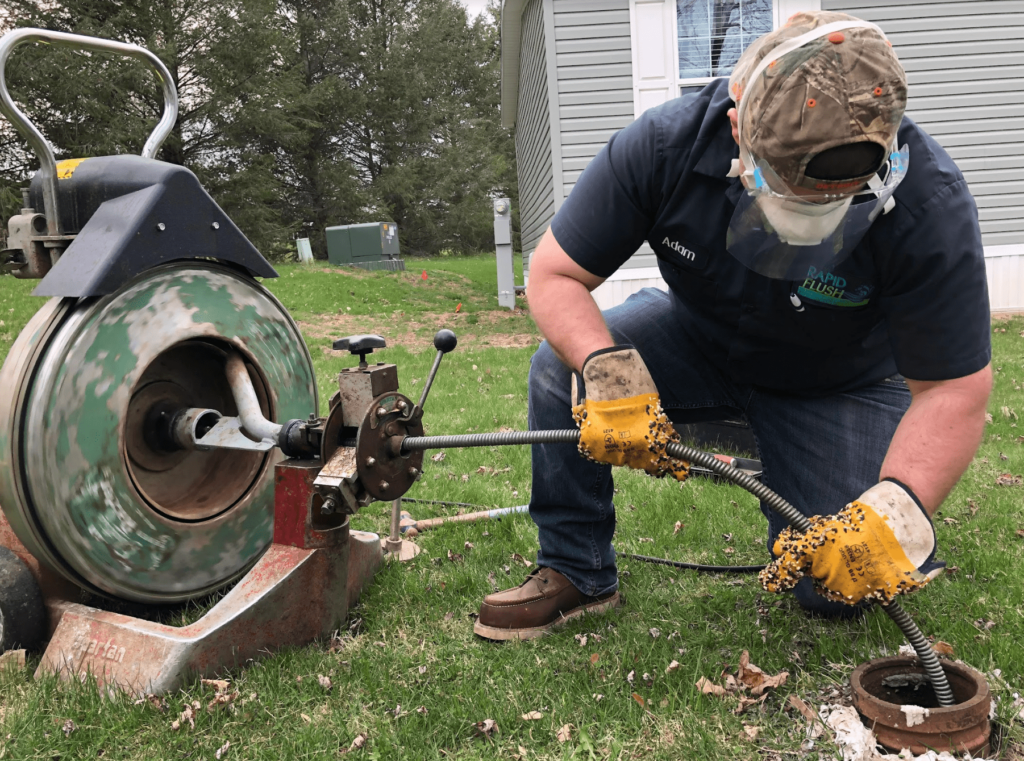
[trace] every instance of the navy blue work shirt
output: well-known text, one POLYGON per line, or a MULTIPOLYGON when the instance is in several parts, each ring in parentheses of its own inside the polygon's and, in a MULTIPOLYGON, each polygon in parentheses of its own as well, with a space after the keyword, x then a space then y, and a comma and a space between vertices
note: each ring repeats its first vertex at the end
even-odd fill
POLYGON ((931 381, 959 378, 984 368, 991 358, 988 292, 977 208, 961 173, 947 153, 917 125, 905 117, 898 133, 899 146, 909 145, 909 172, 895 192, 895 209, 878 217, 863 240, 845 261, 828 271, 809 270, 802 281, 771 280, 748 269, 726 251, 726 234, 738 197, 745 192, 738 178, 725 177, 738 153, 726 112, 733 106, 723 78, 694 93, 649 110, 629 126, 614 135, 586 169, 551 223, 554 237, 573 260, 596 277, 609 277, 647 240, 657 256, 661 272, 694 338, 708 359, 737 382, 793 394, 824 395, 860 387, 899 373, 914 380, 931 381))

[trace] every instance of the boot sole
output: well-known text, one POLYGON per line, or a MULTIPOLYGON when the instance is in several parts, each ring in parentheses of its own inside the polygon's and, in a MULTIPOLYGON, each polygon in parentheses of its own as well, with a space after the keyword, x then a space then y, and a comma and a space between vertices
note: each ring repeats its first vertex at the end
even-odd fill
POLYGON ((613 595, 607 598, 575 609, 566 615, 561 615, 551 623, 544 626, 538 627, 512 629, 492 627, 476 622, 473 630, 475 634, 485 639, 496 641, 503 641, 516 640, 523 641, 538 638, 549 634, 553 629, 563 626, 571 620, 587 614, 601 614, 620 605, 620 597, 617 590, 613 595))

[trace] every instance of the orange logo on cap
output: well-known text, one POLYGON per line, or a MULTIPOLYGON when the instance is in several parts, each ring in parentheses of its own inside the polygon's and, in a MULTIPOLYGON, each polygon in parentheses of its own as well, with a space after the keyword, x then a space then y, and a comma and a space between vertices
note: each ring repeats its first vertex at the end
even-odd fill
POLYGON ((835 32, 828 35, 827 39, 831 42, 835 44, 842 43, 845 39, 845 35, 841 32, 835 32))

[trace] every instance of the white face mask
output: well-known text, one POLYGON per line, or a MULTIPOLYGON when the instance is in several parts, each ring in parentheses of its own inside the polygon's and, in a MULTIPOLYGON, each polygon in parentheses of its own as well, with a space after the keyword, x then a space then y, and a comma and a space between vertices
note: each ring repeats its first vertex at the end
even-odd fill
POLYGON ((764 217, 778 235, 781 241, 790 245, 811 246, 820 244, 824 239, 832 234, 843 221, 847 211, 853 200, 852 196, 834 202, 818 204, 766 196, 761 196, 756 199, 757 205, 764 217))

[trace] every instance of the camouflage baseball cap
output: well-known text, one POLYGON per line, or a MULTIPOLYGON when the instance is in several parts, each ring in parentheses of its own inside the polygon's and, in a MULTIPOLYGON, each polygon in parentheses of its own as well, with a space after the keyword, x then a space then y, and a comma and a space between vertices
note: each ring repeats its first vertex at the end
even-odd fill
POLYGON ((743 147, 770 167, 785 182, 792 186, 832 193, 852 189, 865 183, 881 166, 892 145, 906 106, 907 86, 904 70, 886 37, 874 26, 848 28, 816 38, 775 60, 757 75, 756 81, 747 81, 763 59, 781 44, 829 23, 860 20, 839 12, 800 12, 791 17, 784 26, 758 39, 744 51, 730 78, 730 95, 738 105, 742 100, 740 134, 743 147))

